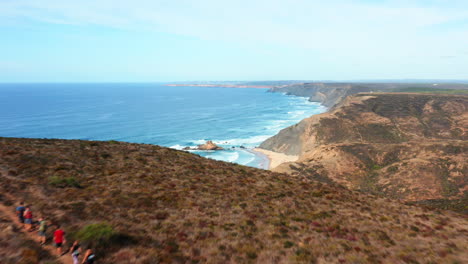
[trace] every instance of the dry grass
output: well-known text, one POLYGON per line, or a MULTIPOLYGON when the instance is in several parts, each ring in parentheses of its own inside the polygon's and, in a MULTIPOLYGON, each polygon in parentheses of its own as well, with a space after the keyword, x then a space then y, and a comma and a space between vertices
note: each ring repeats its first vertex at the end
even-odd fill
POLYGON ((335 186, 315 182, 300 176, 295 177, 202 158, 188 153, 155 146, 113 142, 102 142, 0 138, 0 193, 6 192, 33 205, 33 211, 43 213, 64 226, 70 237, 76 236, 78 231, 89 224, 106 223, 112 227, 112 238, 104 245, 94 245, 99 251, 100 263, 362 263, 462 263, 468 261, 467 253, 464 249, 468 243, 468 225, 466 217, 451 212, 433 211, 414 206, 409 206, 335 186), (54 180, 74 178, 72 185, 51 184, 51 176, 54 180))
POLYGON ((47 263, 51 264, 56 263, 51 255, 40 247, 37 242, 31 240, 22 233, 11 223, 11 219, 0 210, 0 263, 5 264, 26 264, 47 263))
POLYGON ((419 202, 429 206, 451 209, 468 213, 467 203, 468 187, 466 183, 468 152, 468 96, 424 94, 380 93, 371 94, 358 94, 347 98, 337 107, 327 113, 311 117, 282 131, 262 144, 265 148, 280 151, 298 152, 299 158, 295 163, 279 165, 275 170, 313 178, 324 181, 333 181, 354 190, 359 190, 409 202, 419 202))

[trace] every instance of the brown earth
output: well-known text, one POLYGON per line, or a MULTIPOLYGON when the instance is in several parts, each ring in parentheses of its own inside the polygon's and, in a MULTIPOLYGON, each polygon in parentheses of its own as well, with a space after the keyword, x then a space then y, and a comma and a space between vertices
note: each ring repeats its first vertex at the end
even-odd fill
MULTIPOLYGON (((189 153, 156 146, 115 142, 95 142, 89 141, 0 138, 0 202, 9 206, 20 200, 30 203, 34 212, 48 216, 52 223, 60 223, 67 233, 69 242, 81 237, 97 251, 98 263, 467 263, 468 223, 466 217, 456 213, 406 205, 383 198, 347 189, 337 185, 324 184, 299 175, 293 176, 206 159, 189 153)), ((21 243, 8 245, 18 251, 25 249, 21 243)), ((15 242, 21 237, 12 237, 15 242)))
POLYGON ((468 97, 456 95, 406 94, 373 93, 350 96, 328 112, 305 119, 299 123, 283 130, 277 135, 262 143, 260 148, 292 155, 299 155, 298 161, 291 163, 285 163, 276 168, 276 171, 311 177, 326 182, 335 182, 354 190, 360 190, 413 202, 427 200, 426 204, 436 204, 444 207, 466 212, 468 205, 467 199, 468 151, 468 97))

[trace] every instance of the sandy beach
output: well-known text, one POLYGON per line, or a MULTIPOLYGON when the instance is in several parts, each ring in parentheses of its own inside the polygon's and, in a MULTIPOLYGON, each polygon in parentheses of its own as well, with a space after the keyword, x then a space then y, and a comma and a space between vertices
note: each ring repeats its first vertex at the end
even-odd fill
POLYGON ((283 154, 285 153, 280 153, 267 150, 258 148, 256 148, 252 150, 259 153, 260 153, 266 156, 270 160, 269 164, 268 169, 273 169, 279 165, 286 162, 292 162, 296 161, 299 157, 297 156, 289 155, 283 154))

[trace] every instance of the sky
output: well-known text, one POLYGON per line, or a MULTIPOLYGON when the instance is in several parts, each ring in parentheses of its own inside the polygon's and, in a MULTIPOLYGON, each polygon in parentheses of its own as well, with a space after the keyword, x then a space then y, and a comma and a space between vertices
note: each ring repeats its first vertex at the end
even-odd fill
POLYGON ((353 1, 335 0, 165 0, 0 0, 0 82, 147 82, 245 80, 354 80, 377 79, 468 79, 468 0, 357 0, 353 1))

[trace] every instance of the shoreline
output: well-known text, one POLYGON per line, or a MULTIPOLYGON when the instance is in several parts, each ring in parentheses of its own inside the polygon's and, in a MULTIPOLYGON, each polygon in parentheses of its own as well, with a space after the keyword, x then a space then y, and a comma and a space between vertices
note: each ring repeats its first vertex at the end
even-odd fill
POLYGON ((293 162, 298 160, 299 156, 289 155, 285 155, 287 154, 267 150, 259 148, 255 148, 251 150, 255 154, 259 153, 260 154, 268 158, 269 162, 267 170, 271 170, 279 166, 280 164, 288 162, 293 162))
POLYGON ((260 152, 256 151, 253 149, 245 149, 245 151, 250 153, 254 155, 258 158, 260 159, 259 167, 260 169, 269 170, 271 162, 270 158, 266 155, 260 152))

